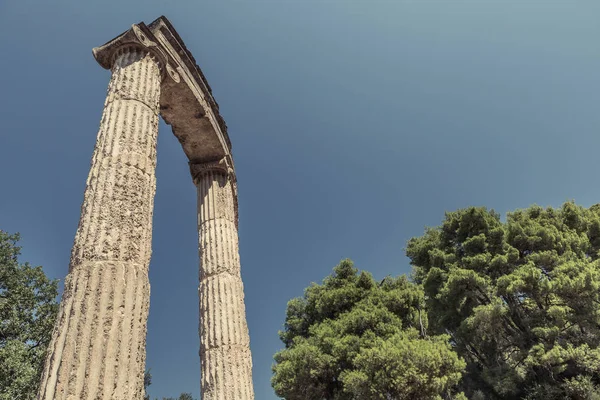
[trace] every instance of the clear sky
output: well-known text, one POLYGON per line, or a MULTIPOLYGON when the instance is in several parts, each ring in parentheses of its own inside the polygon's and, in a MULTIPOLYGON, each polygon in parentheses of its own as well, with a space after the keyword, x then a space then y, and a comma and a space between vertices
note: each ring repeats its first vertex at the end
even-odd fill
MULTIPOLYGON (((379 278, 411 271, 403 250, 408 239, 441 222, 444 212, 471 205, 483 205, 502 213, 534 204, 557 206, 570 198, 585 206, 600 202, 600 108, 600 4, 599 0, 405 1, 344 0, 162 1, 0 0, 0 229, 22 233, 23 259, 44 267, 49 277, 64 279, 110 73, 97 65, 90 51, 142 20, 148 23, 163 14, 169 18, 204 71, 229 127, 239 184, 241 261, 254 366, 256 400, 275 399, 270 383, 272 354, 281 347, 277 334, 284 321, 286 302, 311 283, 328 275, 340 259, 347 257, 379 278)), ((153 373, 152 398, 191 392, 199 398, 196 197, 183 151, 167 125, 160 124, 152 262, 150 266, 151 300, 146 360, 153 373)))

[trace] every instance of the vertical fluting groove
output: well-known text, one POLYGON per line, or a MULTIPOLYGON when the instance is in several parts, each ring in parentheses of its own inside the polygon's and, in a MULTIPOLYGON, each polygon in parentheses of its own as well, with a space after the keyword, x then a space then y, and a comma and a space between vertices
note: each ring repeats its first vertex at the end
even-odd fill
POLYGON ((112 360, 114 364, 104 363, 103 367, 104 371, 104 387, 106 387, 105 394, 109 398, 114 398, 116 394, 114 384, 116 380, 115 374, 121 361, 118 343, 122 342, 122 331, 121 327, 122 319, 119 313, 123 299, 123 292, 124 284, 121 278, 123 271, 128 266, 124 265, 112 265, 114 272, 112 282, 112 289, 113 299, 112 303, 109 333, 109 337, 116 339, 117 345, 111 345, 111 343, 107 343, 106 348, 106 353, 104 358, 107 360, 112 360))
MULTIPOLYGON (((133 318, 131 328, 132 326, 132 345, 129 351, 133 352, 129 361, 129 369, 128 374, 134 376, 139 373, 139 364, 141 361, 139 354, 139 342, 135 338, 141 334, 139 324, 141 318, 144 298, 143 294, 144 290, 144 285, 137 285, 135 288, 135 297, 134 307, 132 311, 133 318)), ((135 278, 134 282, 139 282, 143 277, 138 268, 134 272, 135 278)), ((135 382, 130 382, 130 387, 135 387, 135 382)))
POLYGON ((246 322, 243 289, 240 272, 239 255, 232 183, 226 171, 210 169, 195 177, 198 193, 198 215, 200 267, 199 275, 200 279, 199 295, 200 307, 201 372, 202 396, 203 400, 254 400, 248 330, 246 322))
MULTIPOLYGON (((102 170, 104 157, 112 153, 112 149, 114 141, 109 141, 110 136, 109 132, 116 132, 120 120, 122 109, 122 104, 120 101, 115 104, 112 100, 106 107, 105 114, 109 115, 108 121, 106 126, 101 126, 100 130, 103 134, 103 141, 97 145, 98 150, 94 152, 94 163, 90 175, 92 178, 88 187, 90 192, 88 197, 92 198, 98 193, 104 193, 110 181, 106 179, 100 172, 102 170), (111 151, 105 155, 107 149, 111 151)), ((98 235, 97 232, 100 228, 99 224, 92 223, 92 217, 100 213, 100 209, 103 205, 101 201, 84 201, 84 209, 90 208, 89 212, 82 215, 82 220, 80 223, 80 233, 76 236, 74 250, 77 254, 79 260, 84 260, 83 248, 79 243, 88 243, 91 241, 93 246, 99 246, 103 238, 102 234, 98 235)))
MULTIPOLYGON (((123 110, 121 102, 116 102, 112 101, 108 106, 107 114, 112 117, 114 113, 114 119, 109 118, 109 124, 104 130, 104 140, 101 144, 100 151, 97 152, 99 161, 96 165, 95 178, 98 184, 94 189, 94 194, 99 193, 108 193, 110 197, 112 192, 110 179, 106 179, 105 175, 98 173, 101 167, 104 159, 113 155, 116 139, 113 137, 111 141, 108 133, 117 131, 121 118, 122 112, 128 109, 123 110)), ((88 382, 88 376, 93 375, 91 370, 94 366, 94 339, 98 334, 98 323, 97 318, 100 311, 100 304, 95 296, 89 296, 89 301, 93 303, 93 311, 90 310, 90 315, 94 317, 84 330, 79 332, 89 333, 89 337, 83 342, 87 349, 87 356, 84 363, 85 371, 83 375, 79 377, 84 387, 82 394, 82 399, 89 391, 95 389, 84 383, 88 382)), ((92 211, 87 217, 86 224, 83 226, 88 226, 88 232, 84 242, 92 241, 95 246, 100 246, 104 240, 104 220, 99 224, 93 224, 91 221, 93 215, 98 215, 102 206, 100 200, 92 203, 92 211)), ((102 288, 98 286, 93 286, 89 293, 95 293, 102 288)), ((92 281, 99 278, 99 272, 93 274, 90 280, 92 281)), ((95 267, 87 267, 90 270, 95 267)))
POLYGON ((228 337, 229 329, 228 325, 230 313, 228 297, 228 287, 226 279, 218 279, 219 287, 219 309, 220 335, 216 338, 217 342, 227 345, 228 344, 228 337))
MULTIPOLYGON (((136 341, 135 335, 140 334, 137 328, 139 315, 139 310, 141 307, 141 300, 143 299, 137 297, 141 289, 142 289, 140 285, 136 285, 133 289, 134 296, 133 297, 135 300, 131 312, 132 317, 130 321, 131 334, 128 341, 129 343, 128 349, 130 356, 128 359, 128 374, 135 371, 138 360, 136 341)), ((139 272, 137 268, 132 271, 135 278, 131 280, 134 282, 139 282, 139 272)), ((128 386, 132 386, 130 381, 128 386)))
MULTIPOLYGON (((105 269, 100 277, 98 286, 96 291, 97 295, 96 301, 97 305, 95 316, 93 342, 92 340, 91 349, 95 354, 91 361, 90 374, 87 381, 96 383, 90 389, 92 393, 91 398, 101 398, 103 391, 103 384, 102 379, 104 363, 109 360, 104 360, 104 348, 103 344, 105 335, 105 322, 109 299, 107 295, 107 286, 110 286, 112 271, 107 271, 105 269)), ((105 266, 110 268, 110 264, 105 266)))
POLYGON ((236 309, 235 305, 232 300, 234 296, 234 289, 230 283, 230 277, 228 276, 223 280, 224 286, 224 292, 222 297, 225 301, 225 314, 222 319, 224 320, 224 330, 226 333, 223 343, 228 344, 234 344, 233 335, 236 330, 235 322, 234 318, 236 314, 235 309, 236 309))
POLYGON ((84 400, 109 399, 128 400, 141 398, 145 357, 145 339, 149 300, 148 266, 150 257, 152 209, 155 190, 156 143, 158 126, 158 104, 160 93, 160 74, 158 66, 146 50, 129 50, 118 57, 114 64, 85 190, 79 225, 77 229, 59 314, 50 344, 38 395, 38 400, 80 399, 84 400))
POLYGON ((129 276, 130 271, 135 267, 132 265, 125 265, 117 278, 121 287, 121 296, 118 309, 115 313, 119 319, 118 323, 119 340, 117 346, 118 361, 114 368, 114 374, 116 375, 113 379, 113 393, 119 393, 126 389, 129 377, 123 373, 125 365, 129 363, 128 355, 129 355, 128 347, 129 341, 128 339, 131 332, 128 328, 127 314, 130 314, 131 302, 128 301, 128 298, 132 297, 129 292, 130 288, 136 285, 128 285, 127 282, 132 280, 129 276), (120 379, 117 377, 124 374, 126 379, 120 379))
MULTIPOLYGON (((84 380, 87 364, 88 366, 90 355, 90 347, 89 345, 91 336, 90 333, 90 329, 84 329, 85 325, 89 325, 89 317, 93 315, 91 311, 94 300, 92 296, 88 296, 82 303, 85 304, 84 311, 77 327, 77 332, 81 332, 80 345, 77 351, 78 355, 78 363, 77 380, 74 387, 75 389, 75 393, 81 393, 84 389, 84 380)), ((92 276, 90 269, 85 270, 79 269, 85 272, 85 277, 86 287, 85 292, 90 291, 89 286, 93 286, 94 282, 92 277, 98 275, 94 274, 92 276)))
MULTIPOLYGON (((243 300, 240 308, 240 300, 243 293, 239 291, 234 291, 234 297, 232 300, 234 307, 235 312, 232 316, 232 318, 237 325, 241 327, 241 329, 236 330, 236 335, 235 340, 239 343, 243 343, 243 341, 249 337, 243 337, 242 332, 246 329, 245 313, 243 307, 243 300)), ((228 242, 231 247, 237 248, 237 242, 234 243, 233 232, 235 232, 235 228, 234 223, 228 221, 229 229, 228 228, 229 235, 227 235, 228 242)), ((231 262, 235 270, 232 274, 233 278, 241 281, 241 277, 239 277, 240 272, 238 267, 239 265, 235 257, 231 262)))
MULTIPOLYGON (((69 328, 74 325, 76 327, 76 323, 82 315, 81 308, 84 299, 84 295, 88 288, 88 284, 85 271, 79 271, 76 277, 76 281, 77 283, 74 290, 74 294, 67 323, 69 328)), ((62 355, 63 356, 60 361, 58 367, 57 379, 58 383, 69 381, 68 369, 72 364, 77 351, 77 347, 73 342, 73 334, 71 329, 69 329, 64 336, 64 343, 62 355)), ((59 394, 68 395, 67 391, 63 388, 59 394)))
POLYGON ((138 372, 138 379, 135 380, 136 388, 136 393, 141 394, 143 389, 144 368, 146 360, 146 344, 147 326, 146 322, 148 318, 150 302, 150 284, 148 278, 148 272, 147 267, 143 270, 144 284, 144 291, 145 295, 143 305, 141 317, 139 321, 144 321, 144 324, 139 325, 142 332, 143 340, 138 343, 138 354, 140 358, 140 362, 136 365, 143 367, 138 372))
MULTIPOLYGON (((55 344, 48 353, 49 360, 44 367, 44 377, 48 377, 47 382, 42 381, 41 390, 44 394, 45 398, 54 398, 56 390, 56 384, 58 380, 58 371, 62 357, 62 352, 64 348, 66 339, 67 331, 60 331, 57 325, 53 330, 52 342, 55 344)), ((69 318, 74 302, 75 288, 78 282, 77 278, 78 270, 71 276, 67 276, 63 293, 62 298, 60 310, 61 317, 58 321, 62 326, 69 323, 69 318)))
MULTIPOLYGON (((218 299, 218 321, 222 325, 224 316, 222 311, 223 305, 222 285, 222 281, 215 279, 216 293, 218 299)), ((221 358, 219 358, 219 363, 218 367, 219 375, 219 386, 221 394, 225 391, 225 386, 227 383, 227 372, 225 366, 224 360, 221 358)), ((214 339, 214 345, 216 346, 222 342, 222 337, 218 337, 222 335, 223 329, 222 327, 219 327, 219 334, 214 339)))

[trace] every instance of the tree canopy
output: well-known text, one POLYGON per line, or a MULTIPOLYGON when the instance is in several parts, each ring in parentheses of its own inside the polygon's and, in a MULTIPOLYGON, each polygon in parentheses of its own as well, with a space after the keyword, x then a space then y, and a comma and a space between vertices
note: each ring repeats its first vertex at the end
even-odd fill
POLYGON ((288 304, 284 330, 279 333, 286 348, 275 355, 272 383, 277 395, 288 400, 367 400, 464 398, 460 396, 451 397, 452 389, 459 381, 465 364, 451 349, 447 334, 425 337, 427 317, 423 308, 425 301, 423 291, 405 277, 393 278, 389 277, 377 283, 368 272, 359 272, 349 260, 343 260, 321 284, 313 284, 306 289, 303 297, 291 300, 288 304))
POLYGON ((449 334, 456 352, 467 361, 467 372, 462 382, 465 392, 474 399, 600 399, 600 205, 584 208, 568 202, 558 209, 535 206, 509 213, 504 223, 492 209, 473 207, 447 213, 441 226, 427 230, 423 236, 411 239, 406 249, 414 269, 414 280, 424 287, 430 328, 433 332, 449 334))
POLYGON ((17 245, 19 234, 12 235, 0 230, 0 400, 8 400, 19 399, 26 400, 35 398, 37 391, 45 357, 46 349, 49 342, 58 309, 58 305, 55 299, 57 295, 57 281, 48 279, 40 266, 34 268, 27 263, 22 264, 17 260, 21 250, 17 245))

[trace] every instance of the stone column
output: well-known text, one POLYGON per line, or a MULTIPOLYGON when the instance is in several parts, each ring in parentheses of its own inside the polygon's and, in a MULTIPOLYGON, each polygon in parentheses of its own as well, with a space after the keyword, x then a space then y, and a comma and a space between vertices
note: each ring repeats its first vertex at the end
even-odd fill
POLYGON ((252 377, 252 363, 245 312, 243 285, 241 280, 237 225, 237 195, 233 170, 225 158, 220 161, 190 165, 198 195, 198 226, 199 230, 200 276, 199 294, 200 300, 200 333, 201 387, 203 400, 254 400, 252 377))
POLYGON ((129 400, 142 398, 145 361, 146 328, 150 289, 148 278, 148 269, 151 253, 152 216, 155 191, 156 148, 161 75, 158 63, 152 54, 142 47, 123 47, 114 54, 111 79, 85 191, 79 224, 75 239, 58 318, 49 347, 38 396, 42 400, 73 399, 110 399, 129 400))

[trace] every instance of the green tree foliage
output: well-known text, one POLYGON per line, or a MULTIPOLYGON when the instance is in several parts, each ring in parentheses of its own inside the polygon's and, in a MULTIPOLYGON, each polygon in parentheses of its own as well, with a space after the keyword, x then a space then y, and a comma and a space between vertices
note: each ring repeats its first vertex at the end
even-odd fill
MULTIPOLYGON (((285 327, 279 334, 286 348, 274 356, 272 384, 277 395, 288 400, 377 400, 406 399, 417 400, 451 398, 451 390, 459 381, 465 364, 451 349, 446 335, 426 337, 426 316, 423 309, 424 295, 420 288, 403 277, 385 279, 378 284, 368 272, 359 272, 348 259, 341 262, 321 284, 313 284, 306 289, 303 297, 294 299, 288 303, 285 327)), ((455 399, 464 398, 460 394, 455 399)))
MULTIPOLYGON (((145 394, 143 398, 145 400, 150 400, 150 397, 147 392, 148 388, 152 383, 152 376, 150 370, 151 369, 147 369, 144 374, 144 392, 145 394)), ((194 400, 194 399, 191 394, 192 393, 181 393, 178 398, 171 397, 165 398, 167 397, 163 397, 162 400, 194 400)))
POLYGON ((164 398, 161 400, 194 400, 191 394, 189 393, 181 393, 179 397, 175 398, 171 397, 167 398, 162 397, 164 398))
POLYGON ((21 250, 17 245, 19 234, 12 235, 0 230, 0 400, 11 400, 16 399, 27 400, 35 398, 44 361, 46 349, 49 342, 58 309, 58 305, 55 299, 57 295, 57 280, 48 280, 41 267, 32 267, 27 263, 21 264, 17 261, 21 250))
POLYGON ((424 236, 410 240, 406 251, 414 268, 414 279, 423 285, 427 299, 429 324, 433 332, 449 334, 457 351, 467 362, 467 373, 462 383, 468 395, 483 399, 600 399, 600 204, 587 209, 568 202, 558 209, 534 206, 508 214, 506 222, 501 222, 499 215, 484 208, 469 208, 447 213, 441 226, 427 230, 424 236))
POLYGON ((146 369, 144 375, 144 379, 143 383, 144 387, 144 395, 143 400, 150 400, 150 398, 148 394, 148 387, 151 385, 152 381, 152 377, 150 369, 146 369))

